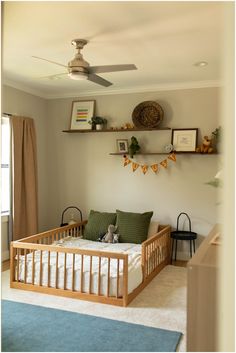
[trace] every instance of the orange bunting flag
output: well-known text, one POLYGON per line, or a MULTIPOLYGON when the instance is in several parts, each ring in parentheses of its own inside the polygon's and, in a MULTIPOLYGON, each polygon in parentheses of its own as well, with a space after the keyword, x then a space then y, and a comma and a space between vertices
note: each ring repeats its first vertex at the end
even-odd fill
POLYGON ((145 173, 146 175, 147 169, 148 171, 148 166, 146 165, 142 165, 141 167, 144 175, 145 173))
POLYGON ((166 159, 161 162, 159 163, 165 168, 167 168, 167 159, 166 159))
POLYGON ((176 162, 176 157, 175 153, 171 153, 168 157, 168 159, 172 160, 172 161, 176 162))
POLYGON ((139 166, 139 164, 132 162, 132 167, 134 173, 138 168, 139 166))
POLYGON ((152 167, 151 168, 155 174, 158 170, 158 164, 154 164, 150 166, 152 167))
POLYGON ((132 162, 127 158, 125 158, 124 162, 124 166, 126 166, 130 163, 132 162))

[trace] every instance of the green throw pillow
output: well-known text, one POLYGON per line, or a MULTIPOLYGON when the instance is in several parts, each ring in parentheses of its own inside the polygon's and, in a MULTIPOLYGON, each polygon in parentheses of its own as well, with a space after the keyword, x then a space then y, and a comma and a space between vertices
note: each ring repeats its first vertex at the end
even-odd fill
POLYGON ((118 227, 117 232, 119 235, 119 242, 128 243, 135 243, 140 244, 147 239, 148 231, 150 222, 153 212, 138 213, 124 212, 116 209, 117 215, 117 223, 116 223, 118 227))
POLYGON ((85 227, 84 238, 90 240, 96 241, 99 237, 101 234, 105 234, 108 230, 108 226, 111 224, 115 225, 116 221, 116 213, 99 212, 97 211, 91 210, 88 218, 88 222, 85 227))

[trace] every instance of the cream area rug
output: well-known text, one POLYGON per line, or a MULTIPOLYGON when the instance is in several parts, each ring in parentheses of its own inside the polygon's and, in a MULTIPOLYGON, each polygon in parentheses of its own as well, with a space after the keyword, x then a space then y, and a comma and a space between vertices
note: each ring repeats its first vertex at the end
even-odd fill
POLYGON ((14 289, 9 288, 9 270, 2 273, 2 299, 12 300, 14 301, 70 311, 107 318, 154 327, 182 332, 183 335, 177 350, 182 352, 186 351, 186 268, 173 266, 169 265, 163 269, 141 293, 132 301, 128 307, 120 307, 104 304, 89 302, 75 299, 60 297, 33 292, 14 289))

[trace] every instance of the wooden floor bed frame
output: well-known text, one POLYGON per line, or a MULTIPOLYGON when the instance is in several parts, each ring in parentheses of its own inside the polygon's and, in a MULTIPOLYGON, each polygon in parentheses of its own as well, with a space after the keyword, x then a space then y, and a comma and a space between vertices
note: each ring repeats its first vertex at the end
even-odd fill
POLYGON ((128 295, 128 254, 117 253, 76 248, 69 248, 51 245, 55 240, 59 240, 69 236, 78 237, 82 235, 84 226, 88 222, 86 221, 58 228, 21 239, 20 240, 11 242, 10 259, 10 284, 11 288, 34 291, 49 294, 74 298, 103 303, 122 306, 127 306, 142 290, 170 261, 171 252, 170 249, 170 226, 159 226, 159 231, 154 235, 142 243, 142 260, 141 260, 143 276, 143 282, 128 295), (110 296, 110 259, 117 259, 117 273, 116 296, 110 296), (100 286, 101 272, 101 258, 107 258, 108 265, 107 272, 107 291, 106 295, 101 295, 100 286), (90 256, 89 293, 83 292, 83 260, 85 255, 90 256), (92 271, 93 256, 99 257, 98 282, 97 294, 91 293, 92 271), (75 276, 74 272, 75 260, 75 255, 81 255, 81 291, 74 290, 74 286, 75 276), (59 253, 64 253, 64 289, 57 288, 58 280, 58 257, 59 253), (56 252, 56 288, 50 287, 50 252, 56 252), (67 254, 72 254, 72 290, 66 289, 66 264, 67 254), (48 286, 42 285, 42 255, 43 251, 48 251, 48 264, 47 268, 48 276, 48 286), (40 261, 39 284, 34 284, 35 271, 34 254, 36 250, 40 251, 40 261), (32 253, 32 283, 27 283, 27 269, 26 265, 27 255, 32 253), (25 256, 24 267, 24 281, 19 281, 19 273, 20 255, 25 256), (118 296, 119 281, 123 280, 123 292, 122 296, 118 296), (123 275, 120 274, 120 264, 123 260, 123 275), (162 250, 162 260, 161 262, 159 254, 161 248, 162 250))

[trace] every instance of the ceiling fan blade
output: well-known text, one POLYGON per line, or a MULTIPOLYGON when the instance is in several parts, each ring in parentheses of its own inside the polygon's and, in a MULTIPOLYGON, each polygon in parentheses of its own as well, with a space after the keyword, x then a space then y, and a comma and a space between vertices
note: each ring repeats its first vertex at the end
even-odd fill
POLYGON ((120 65, 111 65, 99 66, 95 66, 89 67, 89 73, 95 74, 98 73, 112 72, 119 71, 135 70, 138 68, 133 64, 122 64, 120 65))
POLYGON ((88 80, 92 81, 92 82, 96 83, 105 87, 107 87, 111 85, 112 85, 112 83, 104 79, 99 76, 93 74, 89 74, 88 76, 88 80))
POLYGON ((32 57, 37 59, 46 61, 60 66, 68 68, 67 67, 67 66, 53 61, 39 57, 35 56, 32 56, 32 57))
POLYGON ((60 78, 61 76, 68 75, 67 71, 66 73, 63 73, 51 75, 38 77, 35 79, 48 79, 52 80, 60 78))

